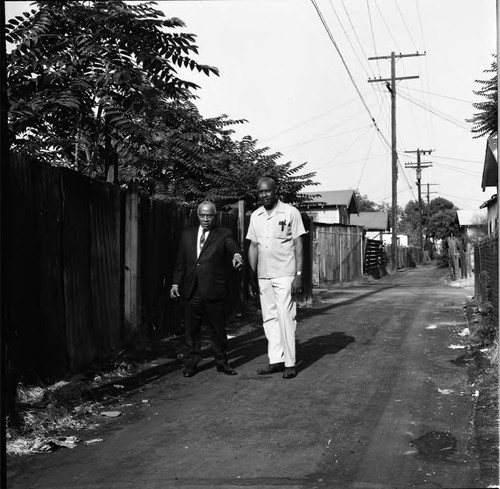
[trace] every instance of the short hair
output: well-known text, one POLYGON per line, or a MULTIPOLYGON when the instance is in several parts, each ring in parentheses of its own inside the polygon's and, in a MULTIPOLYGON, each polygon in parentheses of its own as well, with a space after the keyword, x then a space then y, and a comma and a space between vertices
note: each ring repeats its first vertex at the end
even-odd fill
POLYGON ((277 186, 276 182, 273 178, 266 176, 259 178, 259 180, 257 182, 257 187, 261 182, 263 183, 267 183, 272 184, 273 188, 277 188, 277 186))
POLYGON ((197 214, 199 213, 201 208, 204 206, 210 206, 213 210, 215 214, 217 212, 215 203, 214 203, 211 201, 206 200, 202 202, 201 202, 198 207, 197 210, 197 214))

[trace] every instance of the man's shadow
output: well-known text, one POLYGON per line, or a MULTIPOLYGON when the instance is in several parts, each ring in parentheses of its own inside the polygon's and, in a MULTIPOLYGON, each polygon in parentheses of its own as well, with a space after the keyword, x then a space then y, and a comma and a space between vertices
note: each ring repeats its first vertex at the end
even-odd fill
POLYGON ((305 342, 297 343, 297 357, 298 361, 297 366, 297 371, 299 372, 308 368, 323 357, 327 355, 332 355, 337 353, 342 350, 355 341, 354 337, 347 335, 343 332, 332 332, 331 334, 314 337, 307 340, 305 342))

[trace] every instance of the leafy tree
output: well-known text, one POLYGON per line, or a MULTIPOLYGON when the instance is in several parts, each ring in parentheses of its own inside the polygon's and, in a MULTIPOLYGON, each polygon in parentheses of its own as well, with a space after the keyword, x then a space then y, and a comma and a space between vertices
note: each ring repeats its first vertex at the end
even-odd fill
POLYGON ((365 194, 366 195, 361 195, 358 189, 354 191, 359 212, 371 212, 379 210, 379 205, 369 199, 369 197, 365 194))
POLYGON ((431 216, 427 228, 427 234, 435 240, 444 239, 452 235, 457 237, 462 235, 462 231, 460 227, 456 210, 452 209, 445 209, 439 211, 431 216))
POLYGON ((485 70, 484 73, 493 74, 492 78, 485 80, 476 80, 476 82, 482 86, 479 90, 473 91, 474 94, 481 97, 486 100, 478 102, 472 104, 477 111, 472 118, 465 120, 473 125, 472 132, 476 134, 475 139, 486 135, 487 137, 496 136, 498 129, 498 106, 497 61, 497 55, 493 54, 494 60, 491 64, 490 69, 485 70))
POLYGON ((51 164, 70 167, 96 178, 107 178, 133 188, 161 199, 192 205, 201 198, 210 197, 221 203, 243 198, 253 201, 254 175, 265 172, 280 178, 283 191, 290 201, 300 200, 299 191, 311 183, 313 174, 297 175, 304 166, 278 165, 279 153, 267 154, 268 148, 258 149, 251 137, 239 142, 232 140, 232 126, 244 120, 231 120, 225 115, 204 120, 193 102, 197 85, 180 77, 177 70, 184 69, 218 75, 217 68, 196 62, 192 57, 198 53, 194 35, 177 31, 185 25, 176 16, 167 20, 163 12, 154 8, 155 2, 134 5, 121 1, 42 0, 35 2, 37 8, 9 21, 6 26, 6 40, 16 45, 7 60, 10 143, 13 151, 51 164))
POLYGON ((441 197, 438 197, 430 201, 429 206, 429 211, 430 215, 434 215, 440 211, 451 209, 451 210, 455 210, 457 209, 453 202, 441 197))
POLYGON ((400 231, 405 234, 409 235, 409 245, 414 246, 420 246, 419 228, 420 216, 419 206, 418 202, 414 201, 409 201, 406 205, 403 212, 401 216, 400 227, 400 231))
POLYGON ((193 34, 170 32, 185 25, 179 18, 164 19, 164 13, 148 5, 131 5, 121 1, 112 2, 64 0, 36 1, 37 9, 9 21, 6 26, 6 40, 17 45, 7 58, 7 75, 12 150, 49 162, 86 170, 93 175, 100 175, 113 159, 138 161, 137 148, 152 145, 168 133, 160 115, 168 110, 171 101, 190 99, 197 85, 177 76, 177 66, 210 74, 218 74, 216 68, 200 64, 190 57, 197 52, 193 34))

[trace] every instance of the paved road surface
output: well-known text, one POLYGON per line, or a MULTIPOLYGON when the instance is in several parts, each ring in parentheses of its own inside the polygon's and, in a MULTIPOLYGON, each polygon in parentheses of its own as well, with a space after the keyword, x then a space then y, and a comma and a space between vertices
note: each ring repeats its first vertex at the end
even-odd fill
POLYGON ((141 408, 121 406, 124 414, 82 438, 103 437, 104 443, 29 457, 24 465, 17 467, 8 482, 11 489, 123 489, 131 487, 144 489, 255 488, 332 488, 381 489, 486 487, 481 478, 473 434, 473 387, 467 382, 467 370, 459 360, 464 351, 449 347, 465 343, 458 334, 466 325, 462 307, 471 290, 449 286, 443 279, 447 272, 428 266, 397 273, 372 282, 320 292, 321 302, 312 308, 301 308, 298 335, 299 376, 292 380, 282 379, 280 375, 258 376, 255 369, 266 364, 265 343, 260 325, 245 326, 230 342, 232 360, 240 375, 231 377, 216 372, 211 361, 205 361, 206 368, 192 378, 184 379, 176 368, 127 398, 125 402, 141 408))

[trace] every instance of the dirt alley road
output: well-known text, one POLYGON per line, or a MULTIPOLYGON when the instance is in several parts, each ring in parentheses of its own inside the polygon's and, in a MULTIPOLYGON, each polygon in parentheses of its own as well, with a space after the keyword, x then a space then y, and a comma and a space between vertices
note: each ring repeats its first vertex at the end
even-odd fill
POLYGON ((205 368, 192 378, 183 378, 179 367, 151 383, 141 391, 130 394, 124 403, 140 405, 140 413, 118 406, 125 414, 104 424, 93 433, 78 436, 84 439, 103 437, 103 443, 32 456, 8 479, 8 489, 123 489, 131 487, 144 489, 187 488, 323 488, 344 489, 464 488, 487 487, 487 481, 482 480, 478 455, 475 450, 473 419, 474 387, 468 384, 467 369, 459 360, 464 350, 449 347, 466 343, 458 334, 467 326, 463 310, 466 297, 474 291, 450 286, 443 281, 448 272, 427 266, 396 273, 375 281, 317 292, 320 304, 300 309, 298 331, 298 377, 288 381, 280 375, 258 376, 255 369, 267 363, 266 344, 260 324, 247 325, 230 340, 231 360, 240 375, 231 377, 215 372, 213 361, 204 361, 205 368))

